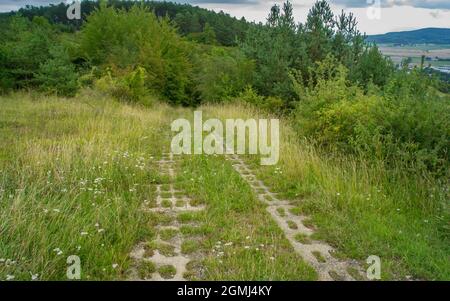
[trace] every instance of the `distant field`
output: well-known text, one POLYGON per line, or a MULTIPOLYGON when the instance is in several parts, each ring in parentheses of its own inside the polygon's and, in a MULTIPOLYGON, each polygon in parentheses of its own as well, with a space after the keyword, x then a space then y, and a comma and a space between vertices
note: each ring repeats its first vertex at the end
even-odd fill
POLYGON ((433 59, 438 58, 442 60, 437 60, 425 61, 425 65, 431 64, 431 66, 437 66, 450 65, 450 45, 414 45, 396 46, 392 44, 380 44, 379 47, 380 51, 385 55, 390 57, 395 63, 400 63, 404 59, 409 57, 412 58, 412 64, 416 65, 421 63, 421 56, 424 55, 433 59))

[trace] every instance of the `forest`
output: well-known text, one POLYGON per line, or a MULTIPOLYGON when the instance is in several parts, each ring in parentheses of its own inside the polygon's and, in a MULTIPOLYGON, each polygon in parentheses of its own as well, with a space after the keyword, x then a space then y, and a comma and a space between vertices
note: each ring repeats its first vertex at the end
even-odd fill
MULTIPOLYGON (((450 232, 449 191, 450 104, 449 83, 419 67, 396 66, 378 50, 377 45, 367 41, 352 13, 334 14, 326 0, 318 0, 311 8, 304 23, 295 23, 292 2, 272 6, 265 23, 257 23, 196 7, 166 2, 106 1, 81 1, 82 20, 67 20, 65 4, 42 7, 27 6, 14 13, 0 14, 0 93, 5 97, 30 93, 28 97, 57 97, 70 103, 81 96, 84 106, 98 106, 95 101, 86 96, 87 92, 151 112, 162 105, 180 110, 205 107, 211 114, 221 110, 235 114, 237 110, 281 118, 289 129, 290 145, 295 149, 301 145, 307 145, 303 155, 312 160, 309 164, 287 151, 281 153, 281 164, 287 168, 285 174, 267 181, 286 193, 286 197, 302 196, 322 201, 305 203, 301 210, 314 215, 317 210, 316 223, 329 232, 322 238, 330 241, 347 256, 363 258, 365 253, 360 248, 372 247, 390 260, 386 280, 411 274, 418 279, 450 279, 448 261, 450 232), (383 200, 374 207, 362 201, 377 197, 374 191, 383 191, 383 200), (348 193, 349 203, 334 200, 338 195, 348 193), (404 240, 396 237, 399 226, 407 236, 404 240), (361 243, 365 234, 375 237, 370 242, 361 243), (328 218, 334 214, 340 218, 333 222, 328 218), (336 189, 328 192, 327 185, 336 189), (354 220, 355 229, 348 223, 354 220)), ((22 182, 12 174, 0 177, 0 188, 22 182)), ((186 162, 192 173, 215 164, 201 161, 198 166, 186 162)), ((201 195, 214 195, 215 191, 201 192, 202 186, 192 184, 189 189, 201 195)), ((7 162, 11 155, 5 148, 0 154, 7 162)), ((208 279, 228 279, 225 274, 219 274, 208 279)), ((93 277, 104 279, 94 267, 93 277)), ((57 274, 50 273, 49 279, 58 278, 57 274)), ((299 271, 288 271, 288 278, 299 271)), ((5 132, 8 123, 0 125, 5 132)), ((272 275, 276 280, 284 276, 272 275)))

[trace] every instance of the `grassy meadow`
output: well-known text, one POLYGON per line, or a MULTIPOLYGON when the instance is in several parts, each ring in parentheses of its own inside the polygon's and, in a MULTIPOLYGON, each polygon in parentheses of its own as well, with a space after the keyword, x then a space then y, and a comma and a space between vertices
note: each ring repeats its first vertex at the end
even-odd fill
MULTIPOLYGON (((73 100, 22 93, 1 97, 0 128, 1 145, 0 162, 0 238, 0 279, 29 280, 66 280, 67 256, 76 255, 81 258, 82 280, 126 279, 126 273, 131 264, 128 254, 137 242, 155 239, 154 226, 160 216, 139 210, 143 202, 154 200, 154 183, 165 183, 154 163, 169 146, 170 122, 178 115, 187 115, 191 110, 179 110, 163 105, 156 105, 151 108, 125 105, 89 91, 73 100)), ((204 242, 190 246, 206 254, 205 262, 197 263, 205 266, 204 279, 235 279, 313 280, 316 276, 313 269, 305 264, 293 251, 281 232, 252 195, 249 188, 222 158, 185 158, 178 180, 181 186, 200 201, 207 203, 209 210, 204 214, 180 214, 179 221, 203 220, 205 225, 201 229, 181 228, 188 236, 193 230, 207 235, 204 242), (219 257, 213 251, 218 240, 229 245, 223 258, 219 257)))
POLYGON ((20 93, 1 98, 0 123, 0 204, 0 257, 3 262, 0 266, 0 278, 5 279, 9 275, 22 280, 30 280, 34 274, 41 280, 65 279, 67 263, 66 258, 70 255, 77 255, 81 258, 83 279, 116 279, 121 277, 121 270, 127 266, 127 254, 134 242, 151 229, 145 226, 149 219, 138 210, 144 199, 152 199, 153 193, 150 184, 157 180, 158 174, 151 165, 154 155, 160 153, 161 128, 166 126, 168 120, 167 107, 162 106, 155 110, 142 110, 90 95, 71 100, 51 97, 43 97, 20 93), (121 268, 112 268, 116 263, 121 268))
MULTIPOLYGON (((45 96, 33 93, 16 93, 0 97, 0 128, 0 279, 31 280, 66 280, 67 256, 78 255, 81 259, 83 280, 125 280, 132 262, 129 256, 131 249, 140 241, 152 241, 155 236, 154 227, 161 216, 140 210, 142 203, 155 199, 154 184, 167 181, 159 173, 155 163, 163 152, 168 151, 171 135, 170 122, 180 116, 191 118, 193 109, 174 108, 156 102, 151 108, 121 103, 87 89, 77 97, 70 99, 45 96)), ((368 163, 355 157, 335 156, 318 151, 311 142, 297 139, 286 120, 282 120, 280 162, 274 166, 259 166, 259 157, 247 155, 246 159, 258 172, 257 176, 288 199, 294 200, 297 207, 292 211, 312 217, 309 223, 317 229, 316 238, 328 242, 338 250, 338 257, 358 259, 363 266, 368 255, 378 255, 382 261, 382 279, 450 279, 449 257, 448 190, 447 185, 423 174, 414 176, 368 163)), ((176 171, 176 184, 187 192, 190 197, 206 205, 207 210, 200 213, 181 213, 176 217, 183 225, 180 231, 186 236, 201 232, 202 241, 185 242, 184 249, 201 253, 203 259, 193 263, 192 280, 317 280, 316 272, 299 257, 246 183, 222 156, 182 156, 176 171), (193 228, 187 223, 193 220, 202 221, 202 227, 193 228)), ((249 106, 230 104, 202 106, 204 115, 222 118, 255 118, 267 115, 249 106)))
MULTIPOLYGON (((442 180, 437 180, 426 174, 409 174, 401 167, 388 169, 382 164, 367 163, 363 158, 347 155, 338 155, 320 150, 310 141, 298 138, 290 125, 289 120, 282 120, 280 131, 280 161, 275 166, 261 166, 259 156, 247 156, 248 162, 258 171, 257 176, 287 199, 294 200, 296 204, 295 214, 303 214, 311 217, 310 223, 318 229, 315 238, 327 241, 335 247, 343 258, 356 258, 363 266, 368 255, 378 255, 382 262, 382 279, 425 279, 444 280, 450 278, 449 201, 448 183, 442 180)), ((248 106, 232 104, 223 106, 206 106, 202 107, 206 115, 223 118, 267 118, 267 114, 248 106)))

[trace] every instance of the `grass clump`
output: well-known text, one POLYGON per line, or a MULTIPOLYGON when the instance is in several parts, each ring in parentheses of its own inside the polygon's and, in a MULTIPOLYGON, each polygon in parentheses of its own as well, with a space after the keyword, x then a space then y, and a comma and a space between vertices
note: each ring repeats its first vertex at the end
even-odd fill
POLYGON ((177 219, 179 222, 184 223, 197 222, 201 221, 204 216, 205 215, 201 212, 182 212, 178 214, 177 219))
POLYGON ((156 247, 160 254, 164 255, 169 257, 174 256, 176 255, 174 246, 169 244, 163 243, 158 243, 156 247))
POLYGON ((170 229, 164 229, 160 230, 159 235, 161 239, 167 241, 172 239, 178 234, 178 230, 168 228, 170 229))
POLYGON ((306 235, 302 233, 299 233, 295 235, 295 240, 301 243, 306 244, 310 244, 311 242, 310 238, 306 235))
POLYGON ((186 204, 186 202, 182 200, 177 200, 176 203, 176 207, 184 207, 186 204))
POLYGON ((323 256, 321 252, 317 251, 313 251, 312 253, 313 255, 318 261, 319 262, 323 263, 327 261, 326 260, 324 256, 323 256))
POLYGON ((176 268, 172 265, 162 265, 162 266, 158 268, 158 272, 161 276, 161 277, 165 279, 169 279, 173 278, 176 274, 176 268))
POLYGON ((277 212, 281 217, 285 217, 286 215, 286 213, 285 208, 281 207, 278 207, 276 211, 277 211, 277 212))
POLYGON ((297 225, 294 221, 290 220, 289 220, 288 219, 287 224, 289 228, 294 230, 298 229, 298 227, 297 225))
POLYGON ((196 240, 184 240, 181 246, 181 252, 184 254, 190 254, 198 250, 199 248, 200 242, 196 240))
POLYGON ((161 202, 161 206, 164 208, 168 208, 172 207, 172 202, 170 200, 164 199, 161 202))
POLYGON ((141 279, 149 279, 151 278, 153 273, 156 272, 156 267, 154 263, 150 261, 148 261, 144 260, 146 261, 141 261, 138 266, 137 269, 138 274, 141 279))

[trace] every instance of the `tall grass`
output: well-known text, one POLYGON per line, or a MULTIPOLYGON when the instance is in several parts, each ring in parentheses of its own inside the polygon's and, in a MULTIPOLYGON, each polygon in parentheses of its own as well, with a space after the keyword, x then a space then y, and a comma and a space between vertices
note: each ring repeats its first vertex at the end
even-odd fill
POLYGON ((70 100, 21 93, 0 98, 0 224, 0 260, 0 279, 11 278, 28 280, 38 273, 38 279, 66 279, 67 255, 77 255, 81 258, 82 279, 112 279, 120 277, 129 264, 127 254, 138 239, 152 229, 144 226, 148 219, 138 209, 144 199, 153 199, 153 192, 150 185, 158 176, 156 169, 152 166, 155 154, 160 153, 161 128, 167 126, 167 107, 162 106, 152 109, 144 109, 120 104, 92 93, 70 100))
MULTIPOLYGON (((387 169, 382 162, 369 163, 363 159, 354 156, 320 151, 312 142, 301 138, 293 131, 287 120, 282 120, 280 128, 280 160, 277 166, 259 166, 259 156, 247 157, 258 171, 258 175, 269 185, 289 199, 296 200, 298 210, 312 217, 312 221, 318 228, 317 238, 326 240, 339 250, 341 256, 359 259, 363 264, 369 255, 378 255, 382 262, 382 278, 387 279, 450 279, 449 191, 446 180, 436 179, 423 173, 419 174, 412 173, 400 165, 387 169)), ((247 106, 233 104, 224 106, 204 106, 205 115, 221 118, 267 118, 267 115, 247 106)))
MULTIPOLYGON (((153 164, 163 150, 168 151, 170 134, 169 125, 177 116, 189 116, 192 111, 156 104, 150 108, 125 105, 88 91, 71 100, 24 93, 0 97, 0 279, 11 278, 29 280, 38 273, 38 279, 66 279, 67 255, 77 255, 81 258, 82 279, 122 279, 131 263, 128 254, 137 242, 154 239, 155 216, 139 210, 143 200, 154 200, 153 183, 164 181, 153 164)), ((335 246, 341 256, 359 259, 363 264, 369 255, 379 255, 382 261, 382 278, 387 279, 417 278, 450 280, 449 206, 449 193, 447 183, 424 174, 407 173, 400 165, 386 169, 385 164, 369 163, 358 157, 322 151, 311 142, 298 137, 286 120, 281 120, 281 142, 280 163, 275 166, 259 166, 259 157, 250 155, 246 158, 264 182, 294 202, 300 211, 311 217, 318 230, 316 236, 335 246)), ((197 246, 204 257, 202 279, 315 279, 315 272, 297 256, 247 186, 222 158, 183 157, 177 180, 189 194, 207 205, 207 211, 199 217, 205 226, 200 229, 205 237, 197 246), (233 242, 223 258, 213 252, 218 242, 233 242)), ((203 106, 204 118, 251 118, 268 117, 252 108, 236 104, 203 106)))

